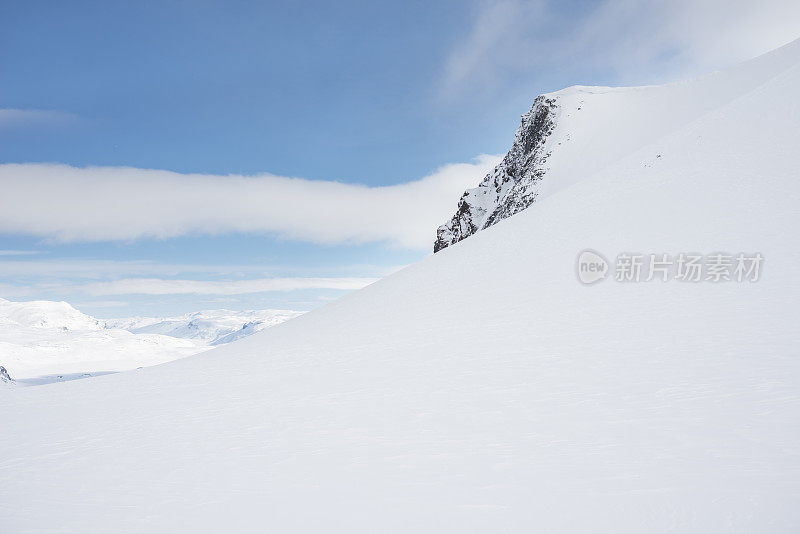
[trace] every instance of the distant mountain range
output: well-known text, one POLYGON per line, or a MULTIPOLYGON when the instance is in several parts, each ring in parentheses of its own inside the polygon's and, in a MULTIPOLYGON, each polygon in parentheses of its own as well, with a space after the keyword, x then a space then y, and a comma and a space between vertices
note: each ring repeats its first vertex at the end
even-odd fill
POLYGON ((177 317, 156 318, 150 317, 139 317, 105 320, 105 326, 109 328, 121 328, 137 334, 160 334, 172 337, 196 340, 208 345, 217 345, 231 342, 302 314, 302 312, 286 310, 260 310, 236 311, 224 310, 204 310, 177 317))
POLYGON ((166 362, 208 350, 217 345, 232 342, 289 319, 303 313, 289 310, 256 310, 252 311, 206 310, 177 317, 159 318, 141 317, 105 320, 86 315, 65 302, 43 301, 14 302, 0 299, 0 364, 13 379, 39 379, 44 376, 57 380, 88 374, 124 370, 166 362))

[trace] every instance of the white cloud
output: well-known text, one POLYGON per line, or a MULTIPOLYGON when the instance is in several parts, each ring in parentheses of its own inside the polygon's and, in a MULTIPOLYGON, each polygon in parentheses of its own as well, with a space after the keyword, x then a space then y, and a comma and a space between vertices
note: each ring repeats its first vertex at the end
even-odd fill
POLYGON ((201 264, 180 264, 146 261, 131 261, 80 259, 52 259, 48 260, 18 260, 0 261, 0 278, 23 277, 94 279, 137 276, 175 276, 189 273, 196 274, 200 273, 213 274, 224 272, 233 275, 262 275, 271 270, 271 266, 260 264, 243 265, 201 264))
POLYGON ((184 294, 207 295, 234 295, 267 292, 282 292, 309 289, 322 289, 351 290, 360 289, 378 280, 377 278, 360 278, 356 277, 330 278, 319 277, 311 278, 285 277, 287 278, 267 278, 243 280, 217 281, 199 280, 182 280, 151 278, 131 278, 111 281, 95 282, 71 286, 70 291, 74 293, 81 293, 96 296, 145 294, 150 295, 173 295, 184 294))
POLYGON ((360 289, 378 280, 374 277, 274 277, 242 280, 202 280, 147 278, 127 278, 116 280, 79 283, 61 282, 41 282, 34 285, 14 285, 0 284, 0 294, 4 297, 28 297, 34 295, 47 295, 51 294, 68 295, 110 296, 119 295, 180 295, 184 294, 203 295, 238 295, 271 292, 285 292, 310 289, 349 290, 360 289))
POLYGON ((417 181, 391 186, 373 187, 335 182, 315 181, 264 174, 255 176, 183 174, 168 171, 118 167, 98 167, 80 168, 64 165, 36 164, 0 164, 0 232, 33 235, 64 242, 129 240, 144 238, 170 238, 189 234, 266 233, 283 238, 324 244, 382 242, 408 248, 427 249, 432 246, 436 227, 451 215, 462 192, 477 183, 500 160, 498 156, 481 155, 471 163, 450 164, 417 181))
POLYGON ((22 250, 0 250, 0 256, 14 256, 33 255, 40 254, 40 251, 22 250))
POLYGON ((86 308, 113 308, 126 307, 130 305, 130 303, 125 301, 109 300, 99 300, 95 301, 88 301, 72 303, 73 306, 79 309, 86 308))
POLYGON ((61 125, 76 121, 78 116, 71 113, 48 110, 0 108, 0 130, 18 127, 37 127, 61 125))
POLYGON ((467 86, 480 86, 491 89, 502 81, 511 72, 527 64, 534 64, 536 55, 535 44, 542 39, 537 30, 544 27, 549 17, 546 4, 542 2, 529 2, 513 0, 478 2, 472 28, 464 40, 459 43, 448 58, 444 69, 443 90, 446 94, 459 93, 467 86))
MULTIPOLYGON (((613 73, 620 83, 651 83, 694 75, 759 55, 800 37, 800 3, 795 0, 628 0, 603 0, 581 10, 569 9, 555 0, 497 0, 478 2, 471 30, 446 59, 442 84, 443 95, 450 96, 477 89, 492 91, 514 77, 518 85, 520 76, 534 76, 543 69, 581 74, 599 71, 613 73)), ((575 83, 591 83, 591 80, 579 79, 575 83)))
POLYGON ((314 277, 321 269, 329 272, 335 272, 337 276, 353 274, 373 276, 386 276, 401 269, 407 265, 384 265, 363 263, 323 266, 311 266, 254 264, 183 264, 147 261, 133 261, 82 259, 52 259, 48 260, 20 260, 0 261, 0 279, 18 278, 67 279, 81 279, 92 280, 139 276, 144 277, 217 275, 222 272, 229 276, 241 277, 276 276, 289 272, 314 277))

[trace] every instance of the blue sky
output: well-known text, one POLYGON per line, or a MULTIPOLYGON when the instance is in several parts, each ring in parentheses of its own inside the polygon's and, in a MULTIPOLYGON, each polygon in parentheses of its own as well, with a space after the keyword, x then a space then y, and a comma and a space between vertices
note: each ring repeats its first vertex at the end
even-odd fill
MULTIPOLYGON (((220 174, 269 172, 284 175, 375 184, 396 183, 419 177, 448 161, 464 161, 492 147, 469 131, 496 123, 488 117, 498 112, 465 116, 458 105, 440 105, 435 85, 450 42, 469 24, 470 8, 464 2, 181 2, 19 2, 5 9, 2 25, 4 108, 45 109, 77 115, 68 127, 30 130, 4 136, 0 156, 5 162, 50 161, 82 165, 118 165, 220 174)), ((494 151, 501 151, 527 98, 505 108, 507 127, 494 125, 494 151)))
POLYGON ((790 2, 775 1, 753 6, 746 2, 631 2, 623 0, 542 2, 502 1, 312 2, 5 2, 0 24, 0 187, 0 283, 0 297, 64 299, 97 316, 176 314, 203 308, 312 308, 429 254, 436 226, 447 218, 463 189, 476 183, 510 144, 519 118, 537 94, 573 84, 656 83, 693 75, 765 52, 797 36, 798 8, 790 2), (166 295, 153 280, 229 282, 166 295), (273 285, 242 286, 242 280, 279 280, 273 285))

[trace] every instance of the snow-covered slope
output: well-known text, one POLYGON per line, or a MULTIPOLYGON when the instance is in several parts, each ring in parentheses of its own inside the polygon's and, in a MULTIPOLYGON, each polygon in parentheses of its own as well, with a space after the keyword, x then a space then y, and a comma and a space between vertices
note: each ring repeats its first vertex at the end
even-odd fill
POLYGON ((619 88, 575 86, 537 97, 529 111, 523 116, 511 148, 502 161, 477 187, 467 190, 459 200, 456 212, 450 220, 438 228, 433 251, 438 251, 527 208, 536 201, 588 177, 660 138, 684 127, 703 115, 721 108, 758 87, 764 80, 781 72, 794 63, 794 51, 786 48, 741 65, 692 80, 660 86, 628 87, 619 88))
POLYGON ((607 167, 541 199, 535 206, 427 259, 329 305, 245 339, 190 358, 132 372, 36 388, 5 388, 0 397, 4 410, 0 447, 0 516, 7 531, 269 532, 792 532, 800 530, 800 337, 795 318, 800 289, 796 268, 800 261, 794 233, 800 224, 797 148, 800 144, 800 42, 741 68, 749 89, 693 121, 666 133, 607 167), (604 282, 584 287, 575 278, 575 255, 589 246, 611 257, 620 252, 760 252, 766 260, 757 283, 604 282))
POLYGON ((177 317, 158 318, 140 317, 106 320, 106 326, 126 329, 135 333, 154 333, 186 339, 193 339, 209 345, 223 344, 246 336, 300 315, 302 312, 287 310, 254 310, 244 311, 222 310, 204 310, 177 317))
POLYGON ((300 313, 286 310, 262 310, 239 312, 220 310, 198 312, 175 318, 134 318, 102 321, 82 313, 65 302, 39 301, 14 302, 0 299, 0 364, 6 367, 13 378, 29 380, 33 384, 40 383, 46 376, 58 381, 68 376, 120 371, 167 362, 207 350, 215 345, 231 342, 298 315, 300 313))

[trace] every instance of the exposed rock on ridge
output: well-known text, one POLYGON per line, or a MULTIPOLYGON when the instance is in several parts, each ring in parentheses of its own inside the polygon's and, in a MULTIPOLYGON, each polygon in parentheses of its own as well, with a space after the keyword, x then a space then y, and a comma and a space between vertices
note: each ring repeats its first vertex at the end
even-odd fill
POLYGON ((437 229, 437 238, 434 245, 435 253, 530 206, 536 199, 538 192, 538 184, 547 171, 546 163, 550 153, 547 141, 557 124, 557 97, 543 95, 536 98, 531 108, 522 118, 521 125, 516 131, 514 143, 500 164, 475 188, 469 189, 461 196, 456 213, 451 220, 437 229))
POLYGON ((5 368, 6 367, 0 366, 0 383, 10 383, 14 382, 14 381, 9 374, 5 368))

